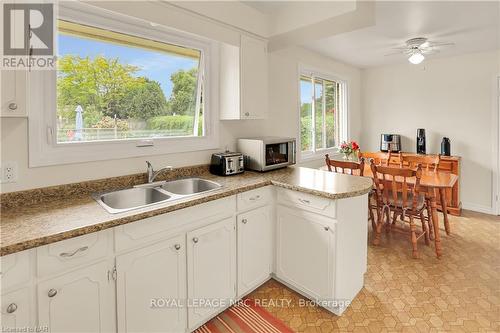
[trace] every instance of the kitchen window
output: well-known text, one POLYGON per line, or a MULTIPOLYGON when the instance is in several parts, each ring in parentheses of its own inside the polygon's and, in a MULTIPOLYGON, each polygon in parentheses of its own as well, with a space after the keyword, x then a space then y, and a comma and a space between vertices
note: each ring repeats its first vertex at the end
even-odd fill
POLYGON ((98 12, 83 4, 70 4, 59 9, 59 18, 57 26, 57 71, 31 71, 31 106, 40 106, 41 110, 30 111, 30 165, 34 166, 92 161, 211 149, 218 146, 217 122, 214 114, 215 90, 211 82, 214 63, 210 55, 215 53, 216 43, 194 36, 128 17, 98 12))
POLYGON ((60 20, 58 26, 57 111, 57 144, 144 138, 157 138, 195 136, 203 136, 203 107, 202 102, 203 72, 200 68, 201 62, 201 51, 97 28, 60 20))
POLYGON ((326 75, 317 74, 311 71, 303 71, 300 77, 300 138, 301 156, 306 159, 311 158, 318 154, 323 154, 329 150, 334 151, 346 137, 346 115, 347 111, 346 90, 346 84, 344 81, 332 78, 326 75))

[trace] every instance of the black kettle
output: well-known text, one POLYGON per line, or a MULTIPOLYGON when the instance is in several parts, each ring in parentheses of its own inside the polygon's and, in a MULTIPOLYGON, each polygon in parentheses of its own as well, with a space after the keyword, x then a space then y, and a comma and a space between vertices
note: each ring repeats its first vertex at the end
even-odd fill
POLYGON ((441 155, 446 156, 450 156, 451 154, 451 152, 450 139, 446 137, 443 137, 441 144, 441 155))

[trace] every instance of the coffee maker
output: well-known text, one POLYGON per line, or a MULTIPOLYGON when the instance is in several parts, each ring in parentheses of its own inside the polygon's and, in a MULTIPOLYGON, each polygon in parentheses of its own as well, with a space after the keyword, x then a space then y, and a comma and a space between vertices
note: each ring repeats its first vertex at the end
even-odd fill
POLYGON ((417 129, 416 148, 417 155, 418 154, 426 154, 426 144, 425 129, 419 128, 421 129, 417 129))
POLYGON ((396 152, 400 152, 401 148, 401 136, 397 134, 381 134, 380 145, 380 150, 383 152, 389 152, 387 151, 396 152))

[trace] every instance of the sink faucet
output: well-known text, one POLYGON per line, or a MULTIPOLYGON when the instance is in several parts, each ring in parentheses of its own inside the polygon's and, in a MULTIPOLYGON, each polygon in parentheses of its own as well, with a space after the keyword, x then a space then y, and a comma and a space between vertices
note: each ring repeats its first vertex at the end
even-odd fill
POLYGON ((172 166, 168 166, 160 169, 161 170, 154 171, 152 164, 148 161, 146 161, 147 165, 147 169, 148 183, 152 183, 157 176, 163 171, 168 171, 173 170, 173 168, 172 166))

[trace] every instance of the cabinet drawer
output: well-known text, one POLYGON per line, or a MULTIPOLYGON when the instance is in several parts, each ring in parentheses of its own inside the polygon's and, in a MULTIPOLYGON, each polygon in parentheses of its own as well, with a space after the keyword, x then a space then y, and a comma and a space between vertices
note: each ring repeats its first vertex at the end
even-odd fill
POLYGON ((330 217, 331 218, 336 218, 336 201, 328 198, 324 198, 301 192, 278 188, 278 195, 277 193, 278 202, 284 205, 296 207, 305 210, 330 217))
POLYGON ((449 161, 445 161, 441 160, 439 164, 439 170, 442 171, 450 171, 450 173, 453 169, 453 163, 449 161))
POLYGON ((112 230, 106 230, 58 242, 37 248, 37 258, 38 274, 42 276, 70 269, 108 256, 112 250, 112 230))
POLYGON ((187 228, 190 223, 202 220, 205 222, 215 221, 234 215, 236 208, 236 203, 235 196, 221 199, 160 215, 144 219, 136 222, 123 225, 114 228, 115 236, 115 248, 117 252, 138 246, 167 238, 177 233, 182 229, 187 228))
POLYGON ((271 203, 273 199, 273 186, 267 186, 265 187, 256 189, 241 193, 237 195, 237 207, 238 211, 243 211, 265 205, 271 203))
POLYGON ((1 268, 0 283, 3 291, 9 289, 13 287, 21 285, 28 282, 32 279, 33 274, 32 263, 32 256, 33 250, 29 250, 25 251, 19 252, 5 256, 0 257, 0 270, 1 268))

